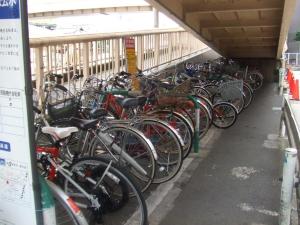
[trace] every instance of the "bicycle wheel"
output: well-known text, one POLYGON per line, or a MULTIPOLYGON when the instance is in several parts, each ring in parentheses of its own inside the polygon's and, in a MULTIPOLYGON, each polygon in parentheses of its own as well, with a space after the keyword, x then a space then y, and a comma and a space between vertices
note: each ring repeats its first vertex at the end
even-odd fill
POLYGON ((212 111, 213 103, 212 105, 211 100, 205 97, 200 95, 200 96, 198 95, 193 96, 197 98, 201 101, 199 102, 201 102, 206 106, 212 116, 212 111))
POLYGON ((247 74, 247 79, 252 89, 255 91, 261 88, 263 84, 263 75, 258 71, 252 71, 247 74))
POLYGON ((113 163, 101 158, 93 157, 83 157, 69 167, 72 174, 72 178, 77 184, 72 183, 66 179, 64 187, 65 187, 65 192, 70 196, 72 196, 75 201, 83 210, 85 217, 89 219, 89 224, 118 225, 147 225, 147 210, 144 198, 139 190, 127 175, 125 168, 119 168, 113 163), (93 199, 88 198, 79 190, 78 185, 93 197, 93 199), (128 197, 131 192, 133 197, 128 197))
POLYGON ((238 88, 234 88, 235 96, 230 99, 227 98, 227 99, 222 96, 222 93, 216 93, 213 97, 213 104, 215 104, 221 102, 225 102, 225 101, 230 103, 234 105, 237 110, 238 114, 241 113, 244 108, 244 105, 245 103, 242 91, 241 92, 238 88))
POLYGON ((99 133, 100 139, 96 137, 93 140, 91 145, 90 154, 92 156, 101 156, 112 157, 108 154, 108 150, 115 156, 118 161, 118 165, 128 169, 130 177, 135 183, 141 191, 146 191, 154 179, 156 167, 156 163, 155 159, 156 153, 154 148, 151 142, 139 131, 130 126, 126 125, 114 124, 105 130, 99 133), (144 171, 139 170, 140 166, 144 171))
POLYGON ((252 88, 248 84, 244 82, 243 85, 243 90, 245 105, 244 103, 244 108, 247 108, 251 103, 253 99, 253 92, 252 88))
POLYGON ((66 195, 64 191, 59 187, 53 183, 47 180, 47 184, 51 191, 54 200, 55 206, 55 215, 56 225, 88 225, 88 223, 86 219, 80 209, 77 205, 70 197, 66 195))
POLYGON ((132 125, 142 132, 153 144, 157 154, 156 167, 155 175, 152 183, 162 183, 168 181, 174 177, 179 171, 182 165, 183 157, 183 148, 182 148, 184 144, 182 139, 178 132, 166 122, 159 120, 155 118, 142 118, 137 122, 132 125))
POLYGON ((226 102, 219 102, 213 106, 213 120, 212 122, 216 127, 221 128, 223 129, 228 128, 234 124, 237 118, 237 116, 238 114, 236 109, 235 106, 230 103, 226 102))
MULTIPOLYGON (((199 100, 197 100, 199 104, 200 108, 200 112, 199 119, 200 117, 199 132, 199 138, 201 138, 206 134, 210 127, 211 126, 212 116, 209 110, 204 103, 199 100)), ((188 118, 191 118, 193 122, 193 123, 195 127, 195 114, 196 112, 194 108, 188 110, 186 109, 182 109, 182 111, 183 111, 189 115, 188 118)))
POLYGON ((203 96, 208 99, 211 100, 212 97, 211 92, 210 92, 203 87, 195 86, 193 88, 193 94, 197 95, 198 96, 203 96))
POLYGON ((157 111, 152 111, 148 113, 151 116, 157 117, 159 119, 165 121, 175 129, 180 135, 184 143, 183 150, 183 159, 185 159, 189 154, 191 150, 193 145, 192 143, 194 132, 194 128, 192 123, 180 113, 175 111, 169 110, 159 110, 157 111))
POLYGON ((211 94, 210 95, 210 96, 214 96, 217 92, 219 86, 215 84, 210 83, 212 84, 207 84, 202 87, 211 94))

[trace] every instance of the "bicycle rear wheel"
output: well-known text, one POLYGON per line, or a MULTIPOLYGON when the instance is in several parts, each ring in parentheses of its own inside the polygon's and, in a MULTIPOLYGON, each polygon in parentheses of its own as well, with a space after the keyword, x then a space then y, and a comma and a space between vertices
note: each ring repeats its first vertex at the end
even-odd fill
POLYGON ((194 128, 192 123, 180 113, 175 111, 169 110, 158 110, 156 111, 150 111, 148 114, 151 116, 157 117, 159 119, 165 121, 177 131, 180 135, 183 140, 184 144, 183 149, 183 158, 185 159, 189 154, 192 148, 192 141, 194 133, 194 128))
POLYGON ((183 157, 183 149, 184 143, 181 137, 178 132, 167 123, 163 121, 159 120, 155 118, 144 118, 137 122, 132 125, 142 132, 153 144, 157 154, 156 167, 155 175, 152 183, 162 183, 168 181, 174 177, 179 171, 182 165, 183 157))
POLYGON ((125 168, 120 168, 106 160, 98 157, 83 157, 76 162, 69 168, 73 175, 72 178, 82 188, 87 192, 97 197, 95 203, 82 194, 76 186, 67 180, 65 182, 65 192, 74 199, 79 206, 82 207, 83 212, 89 220, 89 225, 93 224, 114 225, 147 225, 147 210, 144 198, 139 190, 127 175, 125 168), (132 198, 128 197, 131 192, 132 198))
POLYGON ((213 120, 212 122, 216 127, 224 129, 227 128, 231 127, 235 122, 237 118, 238 114, 236 108, 231 104, 227 102, 219 102, 213 106, 213 120))

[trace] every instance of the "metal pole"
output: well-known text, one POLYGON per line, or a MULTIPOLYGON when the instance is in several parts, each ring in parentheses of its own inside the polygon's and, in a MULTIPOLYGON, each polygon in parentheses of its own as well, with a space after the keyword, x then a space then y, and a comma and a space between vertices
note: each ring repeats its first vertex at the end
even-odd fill
POLYGON ((280 133, 280 137, 282 138, 286 136, 286 128, 285 124, 284 119, 281 120, 280 133))
POLYGON ((56 225, 57 223, 56 218, 55 205, 53 197, 50 189, 47 184, 45 180, 42 176, 39 176, 39 179, 41 187, 41 188, 42 208, 44 225, 56 225))
POLYGON ((188 100, 189 98, 192 102, 193 101, 195 109, 195 127, 193 149, 194 147, 194 152, 197 153, 199 152, 199 145, 200 141, 199 137, 200 133, 200 105, 198 101, 192 96, 188 96, 188 100))
POLYGON ((33 106, 32 93, 33 93, 31 76, 30 59, 29 35, 28 26, 28 19, 27 0, 20 0, 21 24, 23 44, 22 48, 23 52, 24 71, 25 91, 26 104, 27 116, 26 120, 28 121, 28 128, 29 148, 30 152, 27 153, 31 156, 30 157, 32 182, 32 186, 34 195, 35 209, 37 210, 36 214, 36 218, 37 224, 43 225, 44 224, 42 215, 41 210, 42 210, 41 199, 41 193, 40 184, 38 178, 38 173, 37 169, 35 145, 34 134, 34 126, 33 106))
POLYGON ((290 225, 291 209, 292 195, 294 186, 294 182, 296 166, 297 156, 297 150, 293 148, 286 148, 285 151, 284 155, 283 174, 283 179, 281 189, 280 208, 279 225, 290 225))

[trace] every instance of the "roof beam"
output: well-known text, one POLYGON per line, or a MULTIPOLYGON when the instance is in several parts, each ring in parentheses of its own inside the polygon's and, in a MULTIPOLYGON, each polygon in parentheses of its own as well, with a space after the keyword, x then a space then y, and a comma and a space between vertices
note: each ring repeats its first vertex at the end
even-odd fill
POLYGON ((233 48, 227 49, 227 53, 229 57, 240 58, 274 58, 276 54, 276 49, 272 46, 268 46, 270 47, 259 47, 261 48, 253 47, 245 47, 233 48))
POLYGON ((278 27, 280 23, 280 19, 276 19, 272 20, 243 20, 237 21, 239 20, 225 21, 220 22, 216 21, 200 21, 200 27, 203 28, 213 29, 226 28, 253 27, 278 27))
POLYGON ((226 1, 220 2, 221 1, 215 2, 209 2, 205 3, 203 2, 187 3, 183 5, 184 10, 185 8, 186 13, 199 13, 224 12, 239 12, 243 11, 272 10, 277 10, 282 9, 283 4, 283 0, 246 0, 242 1, 232 1, 224 2, 226 1))
POLYGON ((269 38, 267 39, 274 38, 278 38, 278 34, 267 32, 269 33, 251 33, 233 34, 228 35, 228 34, 216 35, 213 36, 214 39, 220 39, 218 40, 225 39, 243 39, 250 38, 248 39, 261 38, 269 38))
POLYGON ((49 17, 68 16, 78 15, 89 14, 93 14, 100 13, 102 14, 120 12, 127 12, 146 11, 152 11, 154 7, 150 6, 119 6, 121 7, 116 7, 98 8, 82 9, 66 10, 50 11, 46 11, 30 13, 29 12, 28 16, 30 19, 34 18, 49 17))
POLYGON ((222 47, 228 48, 232 48, 249 47, 266 47, 277 46, 277 42, 273 41, 272 42, 268 42, 254 43, 240 42, 242 43, 226 43, 228 44, 223 43, 222 47))
POLYGON ((204 38, 201 34, 201 30, 198 24, 197 28, 196 28, 192 26, 186 20, 185 12, 180 3, 181 9, 182 10, 175 10, 171 7, 175 4, 179 4, 179 2, 177 1, 172 1, 172 4, 166 2, 166 0, 144 0, 153 6, 155 8, 166 15, 167 16, 172 19, 185 29, 185 30, 190 32, 201 41, 219 54, 222 55, 224 54, 223 50, 221 49, 216 48, 212 43, 204 38))

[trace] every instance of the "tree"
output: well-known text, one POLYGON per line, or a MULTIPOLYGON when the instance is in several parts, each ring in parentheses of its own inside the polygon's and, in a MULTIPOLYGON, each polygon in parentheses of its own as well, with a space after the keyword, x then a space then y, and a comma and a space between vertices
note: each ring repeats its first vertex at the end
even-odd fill
POLYGON ((296 41, 300 41, 300 32, 297 32, 296 35, 295 39, 296 41))

